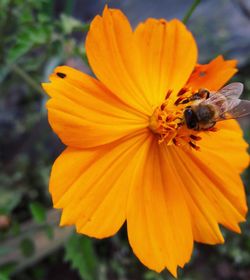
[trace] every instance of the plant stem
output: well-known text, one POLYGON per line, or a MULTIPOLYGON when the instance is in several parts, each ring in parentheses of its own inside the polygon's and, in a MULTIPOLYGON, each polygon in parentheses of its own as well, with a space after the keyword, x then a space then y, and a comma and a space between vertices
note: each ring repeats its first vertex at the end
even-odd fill
POLYGON ((200 4, 201 0, 194 0, 193 4, 191 6, 187 12, 186 13, 182 21, 185 25, 186 24, 196 8, 199 4, 200 4))
POLYGON ((36 91, 42 94, 44 94, 43 90, 42 89, 36 82, 37 81, 33 81, 35 80, 29 76, 26 72, 17 65, 15 64, 14 63, 11 67, 14 73, 18 75, 20 77, 32 88, 36 91))

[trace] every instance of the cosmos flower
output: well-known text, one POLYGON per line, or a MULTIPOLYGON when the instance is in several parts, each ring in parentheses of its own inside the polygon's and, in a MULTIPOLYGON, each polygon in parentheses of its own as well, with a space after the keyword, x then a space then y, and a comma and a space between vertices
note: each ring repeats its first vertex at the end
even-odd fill
POLYGON ((241 129, 235 120, 220 121, 211 129, 204 131, 195 131, 187 128, 183 119, 183 111, 187 105, 180 102, 187 95, 191 96, 201 88, 206 88, 211 91, 217 91, 237 72, 235 60, 224 60, 221 55, 206 65, 197 64, 197 47, 193 36, 179 20, 149 19, 142 23, 133 31, 126 17, 121 11, 110 9, 106 7, 102 16, 96 16, 92 22, 86 40, 86 49, 89 62, 96 79, 67 66, 58 66, 50 77, 50 82, 42 85, 51 98, 47 102, 49 124, 67 147, 54 163, 50 180, 50 190, 55 208, 62 208, 61 225, 75 225, 77 232, 93 237, 102 238, 114 235, 126 221, 129 242, 135 254, 144 265, 158 272, 166 268, 176 277, 177 266, 182 267, 191 259, 194 241, 209 244, 223 243, 224 239, 219 228, 219 224, 235 232, 240 233, 239 223, 245 221, 247 209, 245 194, 240 174, 248 164, 247 144, 243 139, 241 129))

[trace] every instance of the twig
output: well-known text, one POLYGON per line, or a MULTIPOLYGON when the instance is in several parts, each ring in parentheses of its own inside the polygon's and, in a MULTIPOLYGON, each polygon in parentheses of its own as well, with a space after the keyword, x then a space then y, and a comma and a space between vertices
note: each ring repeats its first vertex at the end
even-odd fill
POLYGON ((185 25, 186 24, 196 8, 199 4, 200 4, 201 0, 194 0, 193 4, 191 6, 187 12, 186 13, 182 21, 185 25))
POLYGON ((14 63, 11 67, 11 68, 15 74, 16 74, 20 77, 31 87, 36 91, 42 94, 43 96, 44 94, 44 92, 40 86, 22 69, 17 65, 15 64, 14 63))
POLYGON ((9 239, 4 241, 0 246, 5 248, 10 249, 6 254, 0 257, 0 266, 10 263, 15 263, 16 265, 13 271, 13 275, 26 268, 31 266, 37 262, 62 246, 73 232, 73 228, 71 227, 60 228, 57 224, 53 225, 59 218, 59 211, 53 210, 49 210, 47 218, 47 225, 51 225, 53 229, 53 238, 49 239, 43 228, 39 227, 36 230, 35 222, 31 221, 21 226, 21 234, 16 237, 9 238, 9 239), (20 246, 20 242, 25 238, 31 239, 34 245, 35 251, 33 255, 29 257, 25 257, 22 252, 20 246))
POLYGON ((250 19, 250 8, 249 10, 245 2, 241 0, 237 0, 239 7, 244 15, 249 19, 250 19))

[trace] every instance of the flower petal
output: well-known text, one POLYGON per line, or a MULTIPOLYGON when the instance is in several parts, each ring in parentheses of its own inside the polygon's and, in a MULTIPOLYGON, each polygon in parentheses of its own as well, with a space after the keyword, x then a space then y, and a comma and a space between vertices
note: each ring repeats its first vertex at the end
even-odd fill
POLYGON ((80 72, 72 68, 65 66, 55 68, 55 74, 50 75, 51 83, 42 84, 44 88, 52 97, 47 103, 49 122, 53 129, 64 143, 69 146, 77 148, 87 148, 105 144, 114 141, 141 129, 147 126, 148 122, 147 117, 135 111, 124 104, 114 96, 99 82, 91 77, 80 72), (59 77, 63 74, 64 78, 59 77))
POLYGON ((172 274, 176 276, 177 265, 182 266, 190 259, 193 245, 193 239, 189 212, 179 185, 175 183, 176 179, 173 173, 169 172, 170 160, 163 156, 163 152, 155 138, 148 147, 147 155, 145 152, 144 163, 138 171, 137 183, 131 189, 127 209, 128 213, 127 220, 128 232, 129 240, 134 252, 143 263, 150 268, 159 272, 167 267, 172 274))
POLYGON ((215 132, 205 132, 201 134, 202 139, 199 143, 202 151, 202 155, 208 155, 209 158, 213 158, 215 162, 216 161, 222 159, 227 162, 225 166, 229 165, 233 167, 237 173, 241 173, 248 167, 249 163, 249 156, 247 152, 248 145, 243 137, 243 133, 237 121, 233 120, 228 120, 226 121, 218 122, 215 127, 219 130, 215 132))
POLYGON ((178 168, 179 177, 182 183, 183 190, 186 197, 187 203, 193 216, 193 234, 196 241, 210 244, 214 244, 223 242, 223 238, 220 233, 217 222, 236 232, 241 232, 238 223, 244 221, 247 209, 244 191, 244 187, 237 171, 231 166, 227 165, 227 162, 222 158, 218 158, 214 159, 213 155, 206 154, 206 152, 185 152, 174 147, 169 149, 175 168, 178 168))
POLYGON ((152 96, 153 101, 153 105, 159 105, 164 99, 168 90, 172 90, 176 93, 184 86, 191 74, 197 61, 197 47, 194 39, 191 33, 187 29, 183 23, 175 19, 168 22, 164 19, 158 20, 149 18, 145 23, 140 23, 135 32, 136 39, 139 46, 143 65, 141 75, 145 76, 144 80, 147 84, 148 90, 152 96))
POLYGON ((119 10, 111 10, 106 8, 103 13, 103 17, 97 16, 92 23, 86 41, 86 50, 90 64, 96 76, 114 93, 123 101, 141 112, 151 115, 153 109, 163 101, 169 88, 177 93, 184 85, 187 81, 193 70, 197 60, 197 47, 192 35, 180 21, 176 20, 169 21, 150 19, 144 23, 139 25, 134 33, 126 17, 119 10))
POLYGON ((141 69, 139 51, 136 45, 130 24, 124 14, 118 10, 109 9, 106 7, 103 12, 103 16, 96 16, 92 22, 86 40, 86 50, 88 59, 92 69, 98 79, 102 82, 119 98, 137 110, 148 115, 152 114, 152 109, 146 98, 142 87, 143 83, 141 79, 143 77, 140 75, 141 69))
POLYGON ((195 90, 202 88, 206 88, 210 90, 211 91, 216 91, 220 89, 224 84, 228 82, 237 71, 236 65, 237 61, 235 60, 224 60, 224 58, 220 55, 209 63, 207 64, 201 65, 197 65, 197 66, 195 70, 191 76, 187 84, 187 87, 191 87, 195 90))
POLYGON ((52 195, 54 207, 59 208, 63 208, 63 212, 61 220, 61 225, 67 225, 76 224, 77 232, 98 238, 102 238, 110 236, 116 233, 125 221, 126 215, 126 208, 128 193, 130 189, 130 183, 134 176, 134 169, 136 165, 142 164, 141 159, 144 155, 144 147, 147 142, 148 134, 144 133, 128 139, 93 149, 80 150, 71 148, 67 148, 59 157, 56 161, 53 167, 50 182, 50 191, 52 195))

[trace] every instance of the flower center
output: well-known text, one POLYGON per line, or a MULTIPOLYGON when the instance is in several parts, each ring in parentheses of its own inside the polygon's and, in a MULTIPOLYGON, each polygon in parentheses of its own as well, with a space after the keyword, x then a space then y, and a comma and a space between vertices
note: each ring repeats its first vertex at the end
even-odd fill
POLYGON ((168 145, 175 145, 182 148, 187 149, 193 148, 191 149, 199 150, 199 146, 196 143, 202 139, 199 135, 200 131, 191 130, 187 128, 185 121, 184 114, 185 109, 192 103, 190 97, 196 94, 189 89, 183 88, 177 95, 177 97, 171 97, 171 91, 168 92, 164 101, 160 106, 155 109, 152 115, 149 119, 149 126, 150 130, 154 133, 157 138, 159 143, 165 143, 168 145))

